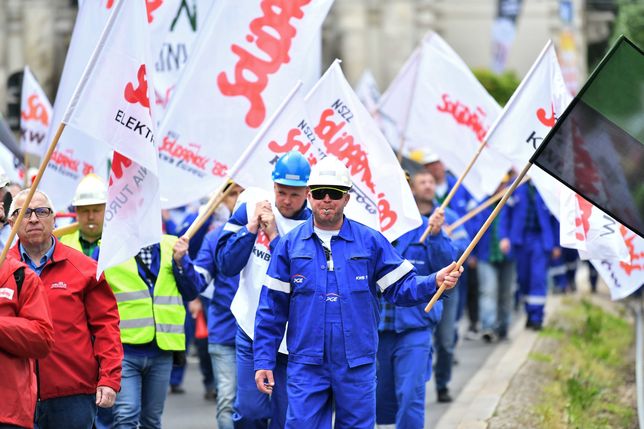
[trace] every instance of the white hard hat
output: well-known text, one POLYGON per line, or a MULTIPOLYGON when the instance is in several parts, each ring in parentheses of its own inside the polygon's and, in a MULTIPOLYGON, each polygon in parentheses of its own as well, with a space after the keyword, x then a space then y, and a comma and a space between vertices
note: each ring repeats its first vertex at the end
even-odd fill
POLYGON ((425 148, 423 149, 418 149, 411 152, 409 158, 414 161, 421 164, 427 164, 439 161, 440 159, 438 155, 430 149, 425 148))
POLYGON ((105 182, 97 175, 91 172, 82 179, 76 189, 74 197, 72 201, 72 206, 83 206, 99 204, 105 204, 107 201, 107 188, 105 182))
POLYGON ((318 162, 312 167, 310 176, 308 182, 308 186, 336 186, 340 187, 351 188, 352 183, 349 171, 347 167, 340 160, 333 156, 329 155, 318 162))

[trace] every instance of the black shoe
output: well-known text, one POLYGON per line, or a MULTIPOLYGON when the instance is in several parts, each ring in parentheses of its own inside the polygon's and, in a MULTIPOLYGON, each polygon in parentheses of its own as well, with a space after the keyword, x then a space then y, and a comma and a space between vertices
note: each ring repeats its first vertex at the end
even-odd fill
POLYGON ((531 329, 537 331, 543 330, 542 329, 542 323, 540 322, 534 322, 528 319, 526 322, 526 327, 527 329, 531 329))
POLYGON ((438 390, 437 395, 439 404, 440 403, 449 403, 453 401, 453 399, 449 393, 449 389, 446 388, 438 390))
POLYGON ((185 389, 184 389, 179 385, 171 385, 170 388, 170 393, 173 394, 183 394, 185 393, 185 389))
POLYGON ((204 399, 207 401, 216 401, 217 398, 216 393, 214 389, 208 389, 204 394, 204 399))
POLYGON ((484 331, 481 337, 485 343, 492 343, 496 341, 498 339, 496 334, 492 331, 484 331))

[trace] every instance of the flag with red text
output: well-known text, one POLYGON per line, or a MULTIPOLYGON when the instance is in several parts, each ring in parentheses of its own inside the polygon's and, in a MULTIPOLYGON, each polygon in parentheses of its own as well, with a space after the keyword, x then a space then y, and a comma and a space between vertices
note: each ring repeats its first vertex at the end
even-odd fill
POLYGON ((112 148, 114 152, 108 186, 108 194, 97 274, 136 255, 140 248, 161 241, 161 216, 156 148, 154 142, 154 125, 150 100, 151 90, 150 83, 150 30, 148 26, 146 4, 145 0, 134 0, 126 2, 120 1, 115 4, 105 29, 72 97, 67 111, 63 119, 63 123, 87 136, 112 148))
POLYGON ((268 118, 275 110, 295 82, 301 80, 310 85, 318 78, 320 72, 311 66, 319 63, 315 53, 319 51, 321 25, 333 0, 242 0, 216 2, 210 11, 206 24, 174 93, 159 129, 159 152, 163 205, 171 207, 189 203, 209 193, 216 188, 268 118))
MULTIPOLYGON (((456 52, 438 34, 430 33, 423 39, 420 49, 416 80, 408 109, 409 113, 403 135, 405 149, 411 151, 426 148, 436 153, 450 171, 458 176, 464 172, 484 141, 485 134, 501 110, 497 102, 490 96, 456 52)), ((494 148, 484 147, 463 182, 469 192, 477 199, 483 199, 488 195, 493 194, 512 165, 494 154, 494 148)))
POLYGON ((557 120, 571 101, 572 97, 566 87, 552 42, 548 41, 539 56, 518 87, 504 108, 502 113, 485 137, 488 143, 520 169, 527 163, 548 132, 555 124, 557 120))
POLYGON ((577 249, 582 259, 616 260, 630 262, 630 255, 620 230, 621 225, 609 216, 567 187, 561 187, 560 199, 561 207, 559 214, 560 228, 560 246, 577 249))
POLYGON ((372 118, 344 77, 337 59, 305 98, 306 110, 310 123, 298 125, 299 135, 303 135, 311 141, 307 144, 303 137, 282 139, 284 151, 310 144, 311 148, 318 147, 317 152, 335 156, 347 166, 351 174, 353 184, 350 201, 346 211, 346 215, 382 232, 388 240, 392 241, 421 224, 421 218, 407 181, 394 153, 372 118))
POLYGON ((610 289, 611 297, 614 300, 625 298, 644 285, 644 239, 622 225, 619 230, 627 247, 630 256, 628 261, 591 259, 591 262, 610 289))
MULTIPOLYGON (((488 145, 511 161, 519 171, 529 162, 531 156, 570 102, 572 98, 565 85, 552 41, 548 41, 540 54, 485 137, 488 145)), ((558 182, 534 165, 528 173, 550 211, 557 217, 560 210, 559 194, 560 186, 558 182)))
POLYGON ((25 66, 23 77, 21 96, 20 135, 20 142, 22 151, 39 157, 43 156, 47 149, 47 136, 52 116, 52 106, 43 90, 31 72, 30 68, 25 66))
MULTIPOLYGON (((107 170, 108 162, 112 155, 112 148, 100 141, 95 140, 75 128, 68 127, 63 131, 51 160, 48 164, 40 187, 50 196, 57 207, 67 207, 72 199, 77 185, 84 176, 92 172, 106 178, 110 174, 107 170)), ((67 108, 73 93, 98 42, 113 8, 119 3, 115 0, 93 0, 80 3, 79 9, 55 100, 47 141, 47 146, 51 142, 67 108)), ((163 38, 168 31, 176 9, 181 0, 145 0, 146 10, 146 21, 154 36, 149 39, 149 49, 154 55, 162 49, 163 38)))

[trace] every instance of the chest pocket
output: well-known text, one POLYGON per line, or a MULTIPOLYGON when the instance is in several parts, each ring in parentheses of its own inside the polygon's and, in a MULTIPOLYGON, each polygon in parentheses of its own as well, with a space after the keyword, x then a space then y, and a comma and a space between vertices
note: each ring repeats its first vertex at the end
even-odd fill
POLYGON ((315 267, 313 267, 313 259, 312 255, 302 254, 295 254, 291 256, 291 272, 290 283, 292 287, 292 297, 295 298, 299 295, 310 295, 315 293, 315 279, 314 275, 315 271, 315 267))
POLYGON ((363 253, 351 253, 346 263, 346 270, 348 274, 349 286, 352 293, 356 293, 369 292, 370 290, 369 285, 372 274, 370 271, 370 255, 363 253))

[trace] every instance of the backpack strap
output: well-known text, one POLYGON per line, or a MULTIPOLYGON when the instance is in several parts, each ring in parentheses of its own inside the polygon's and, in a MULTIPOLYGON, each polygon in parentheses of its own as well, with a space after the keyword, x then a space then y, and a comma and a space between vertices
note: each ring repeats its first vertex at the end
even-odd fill
POLYGON ((19 298, 22 286, 24 281, 25 275, 24 273, 25 267, 21 267, 16 270, 13 274, 17 289, 17 294, 18 298, 19 298))

